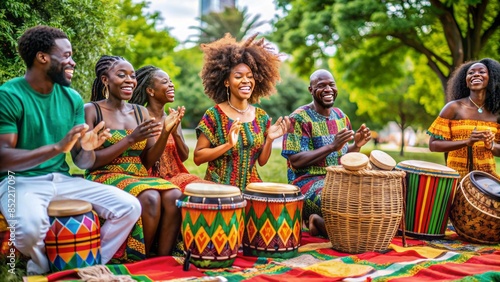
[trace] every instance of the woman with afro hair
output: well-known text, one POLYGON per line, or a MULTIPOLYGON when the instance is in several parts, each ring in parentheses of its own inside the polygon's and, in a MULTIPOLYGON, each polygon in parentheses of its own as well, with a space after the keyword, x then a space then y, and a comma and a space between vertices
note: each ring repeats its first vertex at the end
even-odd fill
POLYGON ((260 98, 269 96, 276 92, 275 84, 280 80, 279 67, 281 62, 278 54, 262 39, 255 41, 257 34, 241 42, 237 42, 231 35, 227 34, 223 38, 211 43, 201 45, 204 55, 204 64, 201 73, 205 94, 217 104, 207 110, 196 128, 197 142, 194 152, 194 161, 197 166, 208 162, 205 179, 216 183, 232 185, 244 190, 247 184, 254 182, 262 182, 257 170, 256 163, 263 167, 267 162, 272 152, 272 142, 286 133, 290 127, 290 121, 288 117, 280 117, 272 126, 271 119, 263 109, 255 107, 251 104, 259 102, 260 98))
POLYGON ((447 94, 452 100, 444 106, 439 115, 427 131, 430 136, 429 147, 432 152, 447 152, 447 166, 456 170, 460 173, 461 179, 474 169, 486 172, 498 177, 494 156, 500 156, 500 146, 496 143, 500 141, 499 119, 500 105, 500 64, 492 59, 486 58, 481 60, 464 63, 454 72, 447 85, 447 94))

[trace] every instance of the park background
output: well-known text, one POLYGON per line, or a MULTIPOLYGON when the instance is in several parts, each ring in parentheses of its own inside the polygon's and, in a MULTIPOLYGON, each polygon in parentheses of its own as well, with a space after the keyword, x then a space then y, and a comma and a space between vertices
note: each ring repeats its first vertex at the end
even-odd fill
MULTIPOLYGON (((44 1, 2 0, 0 4, 0 84, 25 72, 25 66, 16 51, 18 38, 27 28, 40 24, 58 27, 67 33, 73 46, 74 59, 77 64, 72 85, 82 96, 85 102, 89 101, 96 62, 102 54, 122 55, 137 68, 150 64, 160 67, 170 75, 176 86, 176 100, 169 107, 186 106, 186 114, 182 122, 191 151, 186 166, 190 172, 203 177, 206 165, 197 166, 192 163, 192 154, 196 140, 194 129, 204 112, 214 104, 204 93, 199 74, 204 63, 200 45, 221 38, 227 31, 240 40, 252 34, 264 24, 271 26, 269 31, 260 34, 282 54, 281 81, 277 86, 277 93, 255 105, 264 109, 275 121, 279 116, 288 115, 299 106, 311 102, 311 97, 307 90, 310 73, 319 67, 333 71, 340 92, 334 106, 341 108, 350 118, 355 130, 364 122, 379 135, 381 142, 377 148, 386 151, 398 161, 415 159, 444 164, 444 154, 428 152, 426 130, 449 99, 444 90, 452 71, 464 62, 485 57, 500 59, 500 2, 483 0, 414 0, 410 1, 348 0, 273 0, 277 15, 267 22, 261 19, 259 14, 250 14, 246 7, 227 7, 218 12, 213 12, 197 17, 199 24, 189 27, 197 34, 182 42, 171 34, 172 20, 150 8, 152 2, 133 0, 48 0, 44 1)), ((276 139, 270 162, 259 171, 265 181, 286 183, 286 162, 281 156, 280 141, 276 139)), ((375 147, 371 141, 362 151, 367 154, 375 147)), ((0 267, 0 277, 6 277, 5 268, 0 267)), ((71 173, 82 173, 73 164, 71 173)))

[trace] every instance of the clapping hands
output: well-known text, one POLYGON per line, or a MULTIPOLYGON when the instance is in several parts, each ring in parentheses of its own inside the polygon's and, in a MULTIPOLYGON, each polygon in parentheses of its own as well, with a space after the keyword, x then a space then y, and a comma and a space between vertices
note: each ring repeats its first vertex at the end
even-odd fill
MULTIPOLYGON (((272 140, 274 140, 282 136, 286 133, 291 132, 292 128, 291 126, 291 122, 288 116, 283 117, 279 117, 277 121, 271 126, 270 126, 268 130, 267 137, 271 139, 272 140)), ((271 117, 269 121, 272 121, 271 117)))

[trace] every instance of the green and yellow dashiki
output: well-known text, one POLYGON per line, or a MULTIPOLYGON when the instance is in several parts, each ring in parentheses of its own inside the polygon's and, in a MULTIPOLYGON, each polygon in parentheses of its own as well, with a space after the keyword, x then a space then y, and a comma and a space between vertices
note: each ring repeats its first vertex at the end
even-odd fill
POLYGON ((312 151, 333 143, 337 133, 344 128, 352 131, 352 127, 349 118, 338 108, 332 108, 329 117, 325 117, 314 110, 310 104, 301 107, 294 111, 290 116, 293 128, 293 132, 284 135, 282 146, 282 156, 287 159, 288 175, 288 182, 299 187, 304 197, 303 218, 308 219, 311 214, 317 214, 321 215, 321 195, 326 174, 326 167, 340 164, 340 157, 348 153, 348 146, 347 142, 339 151, 332 152, 325 158, 310 166, 302 168, 293 168, 289 160, 289 156, 302 152, 312 151))
MULTIPOLYGON (((208 162, 205 179, 217 183, 230 185, 238 187, 242 190, 246 189, 247 184, 255 182, 262 182, 257 170, 256 163, 262 151, 270 124, 269 116, 263 109, 255 108, 255 119, 250 122, 243 122, 236 146, 232 148, 216 159, 212 161, 208 162)), ((210 142, 212 148, 226 143, 229 130, 234 121, 226 115, 217 104, 207 110, 196 128, 197 138, 203 133, 210 142)))
MULTIPOLYGON (((464 140, 468 139, 474 129, 481 131, 490 129, 495 136, 495 142, 500 142, 500 124, 493 122, 489 122, 474 120, 450 120, 438 116, 429 128, 427 132, 428 134, 436 139, 453 141, 464 140)), ((496 166, 495 159, 491 150, 485 148, 484 142, 480 141, 472 145, 473 163, 473 170, 479 170, 489 173, 498 178, 499 176, 496 171, 496 166)), ((447 166, 459 172, 461 179, 470 172, 467 165, 468 155, 467 147, 448 152, 447 162, 447 166)))
MULTIPOLYGON (((92 171, 86 171, 86 178, 93 181, 118 187, 119 188, 137 197, 142 192, 149 189, 159 190, 180 189, 168 181, 161 178, 152 177, 148 177, 148 172, 142 163, 140 156, 146 145, 147 139, 134 144, 110 163, 92 171)), ((123 251, 122 248, 117 252, 119 261, 135 261, 142 260, 146 258, 143 229, 142 224, 142 219, 140 218, 133 228, 126 242, 125 250, 123 255, 118 254, 123 251)), ((133 130, 111 130, 112 137, 107 139, 99 149, 106 148, 115 144, 133 132, 133 130)))

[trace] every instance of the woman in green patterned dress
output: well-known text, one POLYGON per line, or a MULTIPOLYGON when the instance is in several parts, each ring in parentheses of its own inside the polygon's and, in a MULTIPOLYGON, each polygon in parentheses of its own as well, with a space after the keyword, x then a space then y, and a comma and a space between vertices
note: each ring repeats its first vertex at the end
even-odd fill
POLYGON ((276 91, 275 86, 280 78, 279 70, 280 62, 279 55, 271 50, 263 39, 254 41, 256 35, 240 43, 228 34, 223 38, 212 43, 201 45, 204 52, 204 64, 201 74, 206 95, 217 104, 207 110, 196 128, 197 142, 194 152, 194 162, 198 165, 208 162, 205 179, 218 183, 236 186, 244 190, 249 183, 262 181, 257 171, 257 163, 261 166, 266 165, 272 151, 272 142, 283 135, 290 127, 290 121, 288 117, 279 117, 275 124, 271 125, 271 119, 264 110, 250 105, 258 102, 261 97, 269 96, 276 91))
POLYGON ((149 117, 148 111, 144 107, 127 103, 131 97, 137 82, 134 69, 131 64, 121 57, 115 56, 102 56, 96 64, 96 77, 93 84, 91 102, 85 105, 85 120, 91 129, 103 119, 111 130, 112 137, 105 141, 101 148, 96 151, 96 159, 93 167, 86 172, 86 177, 91 180, 115 186, 130 193, 138 198, 142 207, 142 215, 128 238, 124 254, 118 253, 114 257, 126 261, 140 260, 149 256, 154 239, 158 237, 158 246, 157 255, 170 255, 178 234, 181 220, 180 212, 175 205, 175 200, 181 196, 180 188, 161 178, 148 177, 148 169, 158 160, 164 149, 170 133, 183 116, 184 110, 175 111, 165 118, 163 128, 161 123, 149 117), (158 140, 154 138, 159 135, 158 140))

